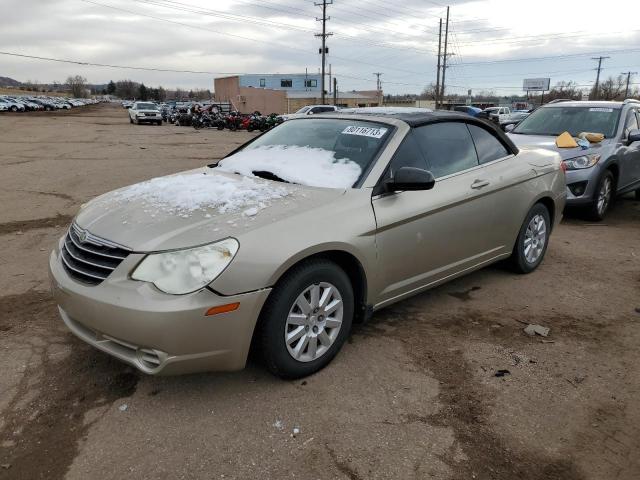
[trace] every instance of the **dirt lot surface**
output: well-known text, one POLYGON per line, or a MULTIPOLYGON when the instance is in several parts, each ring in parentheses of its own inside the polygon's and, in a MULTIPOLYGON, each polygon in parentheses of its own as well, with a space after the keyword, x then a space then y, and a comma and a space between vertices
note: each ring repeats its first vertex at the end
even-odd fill
POLYGON ((143 375, 80 342, 65 329, 48 292, 47 261, 49 252, 82 203, 103 192, 138 181, 198 166, 216 159, 251 136, 243 132, 198 131, 178 126, 131 126, 121 107, 99 105, 64 113, 0 115, 0 423, 0 479, 196 478, 405 479, 638 480, 640 469, 640 202, 623 198, 605 223, 594 225, 578 218, 567 218, 554 233, 546 259, 537 272, 519 277, 499 267, 488 268, 376 313, 369 325, 356 327, 348 344, 329 367, 306 380, 287 382, 271 377, 256 359, 242 372, 157 378, 143 375), (526 336, 522 330, 528 322, 551 327, 549 338, 526 336))

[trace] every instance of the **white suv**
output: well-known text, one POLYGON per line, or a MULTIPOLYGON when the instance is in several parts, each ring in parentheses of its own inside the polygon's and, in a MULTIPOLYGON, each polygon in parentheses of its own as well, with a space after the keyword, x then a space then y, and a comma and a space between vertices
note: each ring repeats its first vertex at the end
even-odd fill
POLYGON ((301 108, 293 114, 282 115, 281 117, 283 120, 287 120, 315 114, 324 113, 334 112, 339 110, 338 106, 328 105, 310 105, 301 108))

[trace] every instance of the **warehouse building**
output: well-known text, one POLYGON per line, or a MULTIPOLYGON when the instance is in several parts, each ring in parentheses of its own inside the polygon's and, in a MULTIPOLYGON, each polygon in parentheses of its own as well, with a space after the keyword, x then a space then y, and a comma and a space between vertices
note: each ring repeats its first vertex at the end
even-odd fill
MULTIPOLYGON (((292 113, 307 105, 322 103, 321 88, 321 75, 307 74, 247 74, 214 79, 215 100, 222 102, 230 102, 235 109, 243 113, 249 113, 259 111, 264 114, 275 113, 292 113)), ((335 104, 344 107, 359 107, 378 106, 382 93, 374 90, 363 92, 338 92, 335 104)), ((333 105, 333 94, 327 93, 325 103, 333 105)))

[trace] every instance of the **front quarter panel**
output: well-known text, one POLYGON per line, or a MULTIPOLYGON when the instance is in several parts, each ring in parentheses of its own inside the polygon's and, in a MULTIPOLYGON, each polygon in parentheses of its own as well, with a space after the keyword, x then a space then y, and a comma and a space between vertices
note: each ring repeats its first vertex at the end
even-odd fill
POLYGON ((371 204, 371 188, 348 189, 344 195, 338 196, 334 201, 279 220, 237 236, 240 246, 238 253, 229 266, 211 285, 212 290, 224 295, 229 295, 256 290, 273 286, 284 273, 298 262, 312 255, 332 250, 337 250, 349 253, 360 262, 368 278, 374 275, 376 258, 375 249, 375 220, 371 204))

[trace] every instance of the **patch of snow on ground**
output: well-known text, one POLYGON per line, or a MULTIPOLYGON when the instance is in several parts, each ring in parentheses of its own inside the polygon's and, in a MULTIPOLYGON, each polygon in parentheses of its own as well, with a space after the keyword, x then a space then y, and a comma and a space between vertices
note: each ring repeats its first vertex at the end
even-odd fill
POLYGON ((361 175, 361 167, 356 163, 347 159, 335 159, 335 152, 318 148, 294 146, 275 145, 243 150, 220 161, 217 168, 224 171, 233 172, 252 177, 254 172, 264 171, 269 172, 286 181, 307 186, 334 188, 351 188, 361 175))
POLYGON ((245 210, 255 211, 254 216, 260 210, 267 207, 270 201, 287 196, 289 193, 285 188, 274 186, 273 183, 246 177, 240 178, 230 178, 223 175, 198 173, 189 173, 155 178, 148 181, 133 185, 117 192, 114 197, 120 201, 144 201, 145 206, 155 210, 159 210, 187 218, 195 211, 213 208, 217 209, 219 213, 239 212, 245 210))

